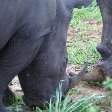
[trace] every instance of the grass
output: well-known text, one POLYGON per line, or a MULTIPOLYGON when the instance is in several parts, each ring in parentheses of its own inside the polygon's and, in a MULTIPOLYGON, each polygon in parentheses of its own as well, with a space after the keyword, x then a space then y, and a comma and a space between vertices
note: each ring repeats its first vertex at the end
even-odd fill
MULTIPOLYGON (((61 91, 62 83, 64 82, 60 82, 59 87, 56 91, 55 103, 54 101, 53 103, 52 97, 49 103, 47 103, 48 107, 47 105, 44 110, 41 110, 41 109, 37 107, 35 111, 31 111, 34 112, 101 112, 99 107, 95 105, 97 104, 103 100, 104 97, 105 99, 105 95, 104 94, 100 95, 99 96, 94 94, 88 97, 82 97, 82 96, 78 98, 76 99, 78 100, 73 100, 73 96, 80 93, 80 90, 77 90, 73 89, 68 92, 67 95, 63 101, 61 100, 62 98, 62 89, 61 91)), ((24 105, 25 106, 22 101, 17 102, 19 101, 17 101, 13 106, 12 104, 12 109, 13 111, 16 110, 16 112, 21 112, 22 110, 21 105, 24 105)))
POLYGON ((96 50, 96 46, 100 41, 100 36, 97 36, 96 33, 101 32, 101 19, 102 21, 101 15, 99 9, 96 5, 96 4, 95 0, 92 5, 87 8, 78 9, 74 9, 73 14, 73 18, 71 22, 71 27, 78 33, 75 33, 73 41, 71 46, 69 48, 68 46, 68 51, 69 63, 72 64, 78 64, 82 65, 85 61, 90 61, 88 62, 92 64, 96 63, 96 62, 100 57, 100 56, 96 50))
POLYGON ((9 110, 16 110, 17 112, 21 110, 21 106, 24 105, 25 106, 24 102, 23 101, 21 96, 16 96, 16 102, 13 103, 9 108, 9 110))
MULTIPOLYGON (((98 101, 105 97, 104 95, 98 96, 94 94, 91 96, 87 98, 86 96, 86 98, 82 97, 78 98, 76 101, 72 101, 73 94, 73 90, 71 95, 71 91, 70 90, 64 101, 61 100, 62 96, 61 86, 60 85, 58 90, 57 88, 56 95, 56 100, 53 104, 52 102, 52 98, 51 100, 49 104, 48 103, 49 107, 47 108, 46 108, 45 112, 90 112, 89 110, 91 109, 93 105, 95 105, 98 101)), ((97 110, 93 112, 100 112, 98 110, 100 109, 98 108, 97 108, 94 106, 94 110, 97 110)), ((44 112, 44 111, 38 108, 37 108, 36 112, 44 112)), ((74 91, 74 94, 76 94, 76 91, 74 91)))
POLYGON ((96 1, 95 1, 91 4, 93 5, 88 6, 90 7, 79 9, 74 9, 73 13, 73 17, 71 23, 73 28, 77 28, 75 27, 82 29, 88 29, 87 25, 82 21, 84 21, 88 20, 93 21, 101 22, 102 18, 101 17, 100 11, 96 3, 96 1))
POLYGON ((103 83, 104 87, 108 89, 110 94, 110 112, 112 112, 112 79, 109 77, 107 77, 105 81, 103 83))

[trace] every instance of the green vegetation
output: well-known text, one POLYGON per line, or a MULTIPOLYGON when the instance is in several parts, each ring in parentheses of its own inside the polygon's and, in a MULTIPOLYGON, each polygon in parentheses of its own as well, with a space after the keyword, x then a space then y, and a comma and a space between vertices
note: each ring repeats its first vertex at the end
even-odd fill
POLYGON ((74 9, 73 14, 74 12, 73 18, 71 22, 71 27, 73 28, 76 33, 75 33, 73 41, 71 46, 69 47, 68 48, 69 63, 82 64, 85 62, 83 61, 88 61, 92 64, 97 62, 96 61, 100 58, 100 56, 96 50, 96 46, 100 41, 100 35, 98 35, 101 30, 101 19, 102 21, 101 15, 99 9, 96 5, 96 3, 95 1, 92 5, 87 8, 78 9, 74 9))
POLYGON ((110 103, 111 107, 110 108, 110 112, 112 112, 112 79, 108 77, 107 76, 106 81, 103 82, 103 84, 105 87, 106 88, 109 90, 110 96, 110 103))
POLYGON ((23 101, 21 96, 16 96, 16 100, 9 108, 9 110, 16 110, 18 112, 21 110, 21 106, 24 105, 25 106, 24 102, 23 101))
POLYGON ((47 109, 47 106, 45 111, 44 111, 38 108, 37 108, 36 112, 91 112, 88 110, 96 110, 94 111, 90 111, 93 112, 99 112, 100 109, 99 108, 94 106, 93 108, 93 104, 94 105, 100 100, 104 98, 106 96, 102 95, 101 96, 93 95, 87 98, 86 96, 86 98, 82 97, 79 98, 75 101, 72 100, 73 96, 73 94, 77 94, 75 93, 77 92, 73 93, 73 92, 72 90, 72 95, 70 90, 64 101, 60 100, 62 99, 62 93, 61 88, 62 86, 60 82, 59 89, 57 89, 56 94, 56 100, 53 104, 52 102, 52 98, 51 100, 49 104, 48 103, 49 107, 47 109))
POLYGON ((95 0, 89 7, 80 9, 74 9, 73 14, 72 22, 71 23, 73 28, 77 28, 87 30, 89 29, 87 25, 86 23, 85 25, 84 21, 90 20, 88 21, 94 21, 101 22, 102 19, 101 16, 99 8, 96 3, 95 0))

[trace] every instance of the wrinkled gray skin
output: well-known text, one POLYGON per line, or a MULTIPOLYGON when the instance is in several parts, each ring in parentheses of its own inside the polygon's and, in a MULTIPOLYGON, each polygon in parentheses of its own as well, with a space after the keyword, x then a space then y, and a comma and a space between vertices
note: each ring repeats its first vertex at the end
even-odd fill
POLYGON ((99 63, 98 66, 99 67, 101 67, 106 73, 106 74, 110 75, 111 78, 112 76, 112 0, 97 0, 97 3, 100 9, 102 17, 103 23, 103 29, 102 33, 101 42, 97 47, 97 51, 101 54, 102 58, 99 63))
POLYGON ((3 95, 8 85, 17 73, 24 93, 24 100, 28 105, 43 106, 44 102, 49 100, 53 94, 54 96, 57 87, 58 87, 60 80, 65 80, 65 84, 63 86, 63 93, 66 93, 70 85, 70 81, 68 76, 66 75, 65 71, 67 64, 67 55, 66 44, 67 32, 70 21, 72 17, 72 12, 73 8, 80 8, 83 6, 88 6, 94 0, 1 0, 0 3, 0 112, 8 112, 4 106, 3 107, 2 101, 3 95))

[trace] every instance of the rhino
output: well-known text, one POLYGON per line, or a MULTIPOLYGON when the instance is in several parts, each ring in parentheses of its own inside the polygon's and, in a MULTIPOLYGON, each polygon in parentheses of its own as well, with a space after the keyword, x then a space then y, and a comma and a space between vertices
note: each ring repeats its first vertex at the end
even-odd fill
POLYGON ((79 74, 73 77, 66 74, 67 60, 68 62, 66 43, 67 36, 67 32, 70 22, 72 18, 72 12, 74 8, 79 8, 86 7, 91 4, 93 0, 9 0, 1 0, 0 3, 0 60, 0 112, 9 112, 3 103, 7 103, 7 95, 14 95, 8 87, 8 85, 14 77, 18 74, 21 86, 24 94, 23 99, 26 104, 30 106, 37 106, 41 107, 46 101, 49 102, 51 96, 55 96, 55 92, 58 87, 60 80, 65 80, 62 88, 63 96, 72 85, 77 83, 77 81, 80 81, 85 73, 87 67, 87 63, 79 74))
POLYGON ((97 67, 98 67, 103 70, 105 74, 110 76, 111 78, 112 76, 112 0, 97 0, 97 3, 100 9, 101 15, 102 15, 103 27, 101 39, 101 43, 96 47, 97 51, 100 53, 102 58, 101 59, 97 65, 97 67))

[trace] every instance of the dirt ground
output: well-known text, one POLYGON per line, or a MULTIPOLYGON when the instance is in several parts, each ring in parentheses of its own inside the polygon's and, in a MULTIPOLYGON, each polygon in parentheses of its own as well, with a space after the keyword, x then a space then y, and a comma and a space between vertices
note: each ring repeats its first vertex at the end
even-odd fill
MULTIPOLYGON (((75 87, 76 90, 80 90, 80 92, 76 95, 74 95, 73 99, 75 100, 81 96, 86 96, 88 97, 94 94, 99 95, 105 94, 108 101, 108 94, 109 94, 107 90, 105 89, 100 85, 101 86, 97 85, 89 84, 85 82, 81 82, 76 86, 75 87)), ((17 94, 15 95, 19 95, 19 96, 23 95, 22 90, 17 77, 15 77, 12 82, 11 81, 10 88, 17 94)), ((68 31, 67 46, 69 46, 72 42, 73 38, 75 38, 75 33, 77 33, 80 31, 73 29, 71 26, 68 31)), ((101 24, 97 24, 98 28, 97 26, 98 29, 91 31, 85 34, 88 35, 92 35, 93 39, 94 37, 95 39, 100 37, 101 35, 101 29, 102 25, 101 24)), ((68 65, 67 70, 67 72, 72 72, 70 71, 75 72, 77 73, 79 70, 80 72, 80 66, 74 65, 68 65)), ((109 112, 108 107, 109 109, 109 105, 108 104, 104 104, 100 106, 102 107, 102 112, 109 112)), ((93 20, 92 22, 84 21, 85 22, 90 25, 94 25, 96 24, 93 20)))

